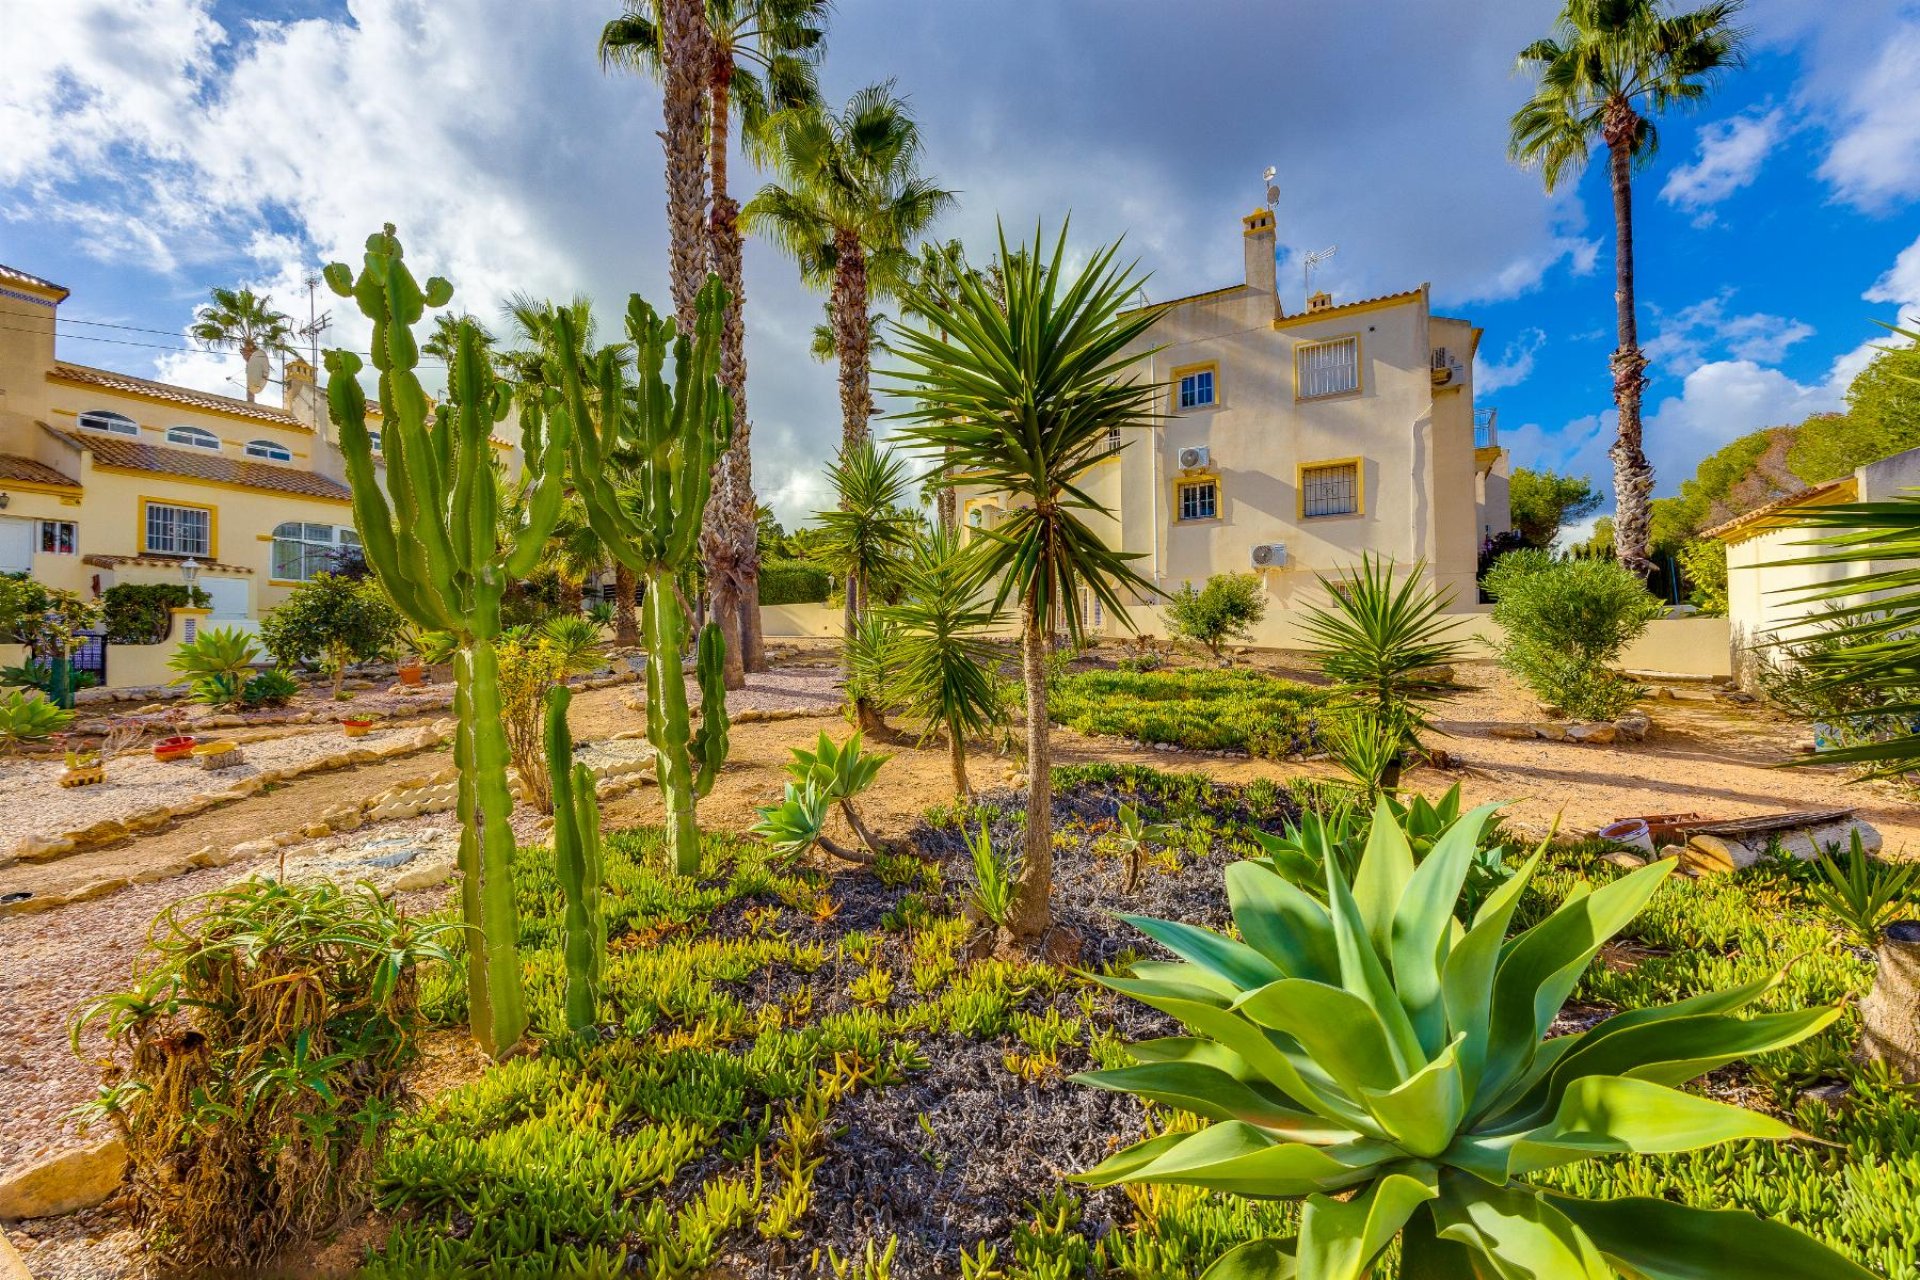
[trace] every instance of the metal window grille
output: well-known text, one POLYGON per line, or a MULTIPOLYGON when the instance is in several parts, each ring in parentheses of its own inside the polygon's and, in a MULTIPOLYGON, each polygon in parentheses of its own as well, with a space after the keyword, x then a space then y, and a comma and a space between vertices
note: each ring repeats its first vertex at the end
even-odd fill
POLYGON ((1210 370, 1204 370, 1184 375, 1180 381, 1180 408, 1185 409, 1208 406, 1214 404, 1214 373, 1210 370))
POLYGON ((147 506, 146 548, 150 552, 191 556, 210 556, 210 512, 205 509, 169 506, 155 503, 147 506))
POLYGON ((1346 463, 1306 468, 1302 476, 1303 514, 1308 517, 1348 514, 1358 511, 1358 463, 1346 463))
POLYGON ((1105 440, 1105 448, 1109 450, 1116 450, 1121 448, 1123 441, 1121 427, 1111 427, 1107 429, 1105 440))
POLYGON ((1214 519, 1217 513, 1217 488, 1213 481, 1180 486, 1179 497, 1180 520, 1184 521, 1214 519))
POLYGON ((1360 384, 1358 340, 1355 336, 1326 342, 1306 345, 1300 349, 1301 397, 1312 398, 1346 393, 1358 389, 1360 384))

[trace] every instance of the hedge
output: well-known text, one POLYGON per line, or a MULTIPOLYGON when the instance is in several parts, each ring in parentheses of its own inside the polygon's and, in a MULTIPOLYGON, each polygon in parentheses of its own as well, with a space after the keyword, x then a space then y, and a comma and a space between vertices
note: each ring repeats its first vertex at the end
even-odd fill
POLYGON ((803 561, 769 559, 762 562, 760 569, 758 599, 761 605, 821 603, 828 599, 832 585, 830 575, 816 565, 803 561))
POLYGON ((148 645, 165 641, 171 629, 171 609, 190 606, 204 608, 212 603, 206 590, 181 583, 120 583, 108 588, 102 594, 106 638, 109 644, 148 645))

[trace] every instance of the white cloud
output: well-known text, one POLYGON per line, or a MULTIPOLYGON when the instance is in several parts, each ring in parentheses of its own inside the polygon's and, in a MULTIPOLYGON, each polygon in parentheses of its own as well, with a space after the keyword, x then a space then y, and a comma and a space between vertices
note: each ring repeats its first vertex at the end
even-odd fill
POLYGON ((1867 301, 1889 304, 1899 310, 1903 317, 1920 313, 1920 237, 1900 252, 1894 263, 1862 296, 1867 301))
POLYGON ((1536 354, 1547 342, 1547 334, 1539 328, 1528 328, 1506 345, 1500 360, 1494 362, 1476 353, 1474 364, 1473 386, 1476 392, 1490 394, 1522 383, 1531 375, 1536 354))
POLYGON ((1718 351, 1736 360, 1765 365, 1778 362, 1790 348, 1815 334, 1812 327, 1798 320, 1762 313, 1730 313, 1728 304, 1734 293, 1731 289, 1672 313, 1656 313, 1655 335, 1642 346, 1648 359, 1684 376, 1707 362, 1718 351))
POLYGON ((1785 113, 1780 107, 1757 114, 1747 114, 1707 125, 1700 130, 1699 154, 1695 162, 1673 168, 1660 192, 1662 200, 1701 213, 1703 220, 1711 221, 1710 207, 1750 184, 1786 132, 1785 113))

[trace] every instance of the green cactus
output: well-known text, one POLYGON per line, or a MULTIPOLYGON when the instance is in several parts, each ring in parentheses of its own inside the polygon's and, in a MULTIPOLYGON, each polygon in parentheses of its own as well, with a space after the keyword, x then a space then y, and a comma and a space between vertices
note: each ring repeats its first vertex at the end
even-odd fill
POLYGON ((497 518, 502 477, 494 463, 490 431, 509 409, 509 387, 495 376, 476 327, 461 320, 445 401, 432 408, 415 372, 420 350, 413 333, 427 306, 442 307, 452 297, 452 286, 436 276, 422 289, 404 262, 392 224, 367 240, 363 267, 356 277, 345 264, 330 264, 324 277, 338 295, 353 298, 373 324, 372 361, 377 372, 385 473, 384 490, 374 467, 359 356, 343 350, 327 352, 329 414, 340 435, 363 552, 397 607, 417 627, 450 633, 455 638, 459 845, 463 908, 469 952, 468 987, 472 1033, 484 1051, 497 1058, 513 1048, 527 1025, 516 946, 518 930, 510 870, 514 852, 506 738, 502 727, 495 639, 500 630, 500 602, 511 581, 531 571, 559 514, 564 492, 565 420, 556 421, 544 436, 537 416, 527 434, 524 517, 517 528, 502 530, 497 518))
POLYGON ((693 731, 683 676, 688 617, 681 582, 694 568, 703 513, 710 494, 713 461, 726 447, 732 423, 731 402, 718 380, 719 335, 727 293, 711 275, 697 297, 695 334, 681 334, 637 295, 631 297, 625 324, 637 358, 638 386, 630 388, 617 354, 604 351, 583 370, 573 316, 557 312, 554 331, 560 390, 550 409, 557 439, 570 443, 573 481, 592 528, 608 551, 644 582, 643 642, 647 650, 647 728, 665 808, 668 846, 678 872, 694 875, 700 864, 695 802, 710 791, 728 747, 722 668, 725 643, 712 623, 698 637, 696 674, 702 697, 701 724, 693 731), (671 389, 661 372, 670 346, 674 362, 671 389), (607 463, 616 452, 635 461, 616 470, 607 463))
POLYGON ((555 685, 547 694, 545 743, 554 814, 553 845, 565 902, 563 947, 567 976, 565 1007, 569 1029, 577 1035, 589 1033, 594 1025, 607 934, 602 899, 602 867, 598 808, 593 775, 587 764, 573 764, 573 746, 567 721, 571 693, 565 685, 555 685))

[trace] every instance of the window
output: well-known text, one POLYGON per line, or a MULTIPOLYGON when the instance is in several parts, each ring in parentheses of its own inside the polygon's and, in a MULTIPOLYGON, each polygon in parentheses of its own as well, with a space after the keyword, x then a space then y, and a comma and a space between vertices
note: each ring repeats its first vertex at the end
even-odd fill
POLYGON ((1105 448, 1110 451, 1120 449, 1123 444, 1122 428, 1116 426, 1107 428, 1105 439, 1105 448))
POLYGON ((1216 367, 1211 365, 1181 370, 1176 368, 1173 375, 1177 381, 1177 407, 1182 410, 1213 406, 1216 402, 1216 367))
POLYGON ((372 452, 378 454, 382 452, 382 433, 378 431, 369 431, 368 434, 372 452))
POLYGON ((1211 478, 1197 481, 1182 482, 1176 485, 1178 519, 1183 522, 1217 519, 1217 482, 1211 478))
POLYGON ((1356 335, 1324 342, 1303 344, 1296 350, 1298 398, 1311 399, 1350 393, 1360 389, 1359 340, 1356 335))
POLYGON ((85 429, 137 437, 140 429, 132 419, 113 411, 97 410, 89 410, 78 414, 78 425, 85 429))
POLYGON ((246 456, 281 462, 290 462, 292 458, 291 451, 285 446, 270 440, 261 439, 248 442, 244 449, 246 456))
POLYGON ((212 433, 202 428, 190 426, 176 426, 168 429, 165 438, 167 443, 171 444, 216 451, 220 449, 220 439, 212 433))
POLYGON ((1081 621, 1084 628, 1091 630, 1102 630, 1105 626, 1104 603, 1097 593, 1084 586, 1080 591, 1079 600, 1081 621))
POLYGON ((207 508, 179 506, 149 501, 145 503, 145 550, 150 553, 199 557, 212 555, 212 510, 207 508))
POLYGON ((42 520, 40 524, 39 551, 43 554, 71 555, 77 552, 77 525, 71 521, 60 521, 42 520))
POLYGON ((1353 459, 1301 467, 1299 479, 1301 516, 1305 518, 1354 514, 1361 510, 1360 461, 1353 459))
POLYGON ((309 581, 319 573, 334 571, 343 549, 359 547, 360 539, 353 528, 295 521, 281 523, 273 530, 273 560, 271 577, 278 582, 309 581))

